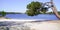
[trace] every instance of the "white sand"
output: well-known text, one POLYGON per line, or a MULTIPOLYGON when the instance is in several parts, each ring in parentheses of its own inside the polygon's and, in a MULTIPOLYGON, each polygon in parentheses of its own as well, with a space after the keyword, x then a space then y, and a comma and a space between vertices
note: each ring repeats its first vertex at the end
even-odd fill
POLYGON ((29 19, 31 20, 27 19, 0 19, 0 21, 35 21, 37 20, 33 20, 29 19))
POLYGON ((26 23, 25 25, 32 27, 31 28, 31 30, 60 30, 60 21, 58 20, 56 21, 50 21, 42 22, 38 22, 34 23, 36 22, 32 23, 26 23))
MULTIPOLYGON (((38 22, 27 23, 23 24, 26 25, 30 27, 31 29, 32 30, 60 30, 60 20, 53 20, 55 21, 50 21, 38 22)), ((0 21, 21 21, 19 22, 26 21, 36 21, 34 20, 30 20, 18 19, 0 19, 0 21)))

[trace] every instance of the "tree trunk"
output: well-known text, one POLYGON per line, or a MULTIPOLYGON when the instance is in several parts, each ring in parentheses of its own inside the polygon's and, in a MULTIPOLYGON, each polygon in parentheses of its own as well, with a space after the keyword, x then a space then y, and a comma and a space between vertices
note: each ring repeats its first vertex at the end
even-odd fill
POLYGON ((53 2, 53 0, 51 0, 51 5, 54 7, 51 8, 56 16, 57 17, 60 19, 60 15, 59 15, 57 10, 53 2))
POLYGON ((53 6, 52 9, 57 18, 59 18, 60 20, 60 15, 59 15, 57 10, 55 6, 53 6))

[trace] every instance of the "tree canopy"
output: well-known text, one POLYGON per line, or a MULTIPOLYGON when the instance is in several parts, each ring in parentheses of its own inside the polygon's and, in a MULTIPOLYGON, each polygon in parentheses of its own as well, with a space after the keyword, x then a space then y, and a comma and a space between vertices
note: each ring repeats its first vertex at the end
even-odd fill
POLYGON ((3 11, 1 12, 0 13, 0 14, 4 17, 6 14, 7 13, 3 11))
POLYGON ((32 1, 34 2, 29 3, 27 6, 26 14, 30 16, 32 16, 40 14, 42 12, 45 13, 46 13, 47 9, 46 7, 42 7, 42 3, 40 2, 36 2, 32 1), (39 10, 38 11, 38 9, 39 9, 39 10), (40 12, 40 11, 41 11, 41 12, 40 12))

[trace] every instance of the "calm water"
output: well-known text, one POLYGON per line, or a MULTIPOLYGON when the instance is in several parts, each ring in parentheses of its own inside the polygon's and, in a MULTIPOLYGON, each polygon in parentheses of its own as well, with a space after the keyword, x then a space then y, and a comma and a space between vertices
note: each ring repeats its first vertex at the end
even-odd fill
POLYGON ((40 19, 51 20, 58 20, 58 18, 53 14, 40 14, 36 16, 29 16, 25 14, 7 14, 6 16, 7 18, 18 19, 40 19))

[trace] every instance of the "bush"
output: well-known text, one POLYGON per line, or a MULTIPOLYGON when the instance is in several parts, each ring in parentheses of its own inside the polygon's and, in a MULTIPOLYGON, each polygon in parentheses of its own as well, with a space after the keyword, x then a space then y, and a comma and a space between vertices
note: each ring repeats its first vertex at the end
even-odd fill
POLYGON ((3 11, 1 12, 0 12, 3 18, 6 14, 7 13, 3 11))

